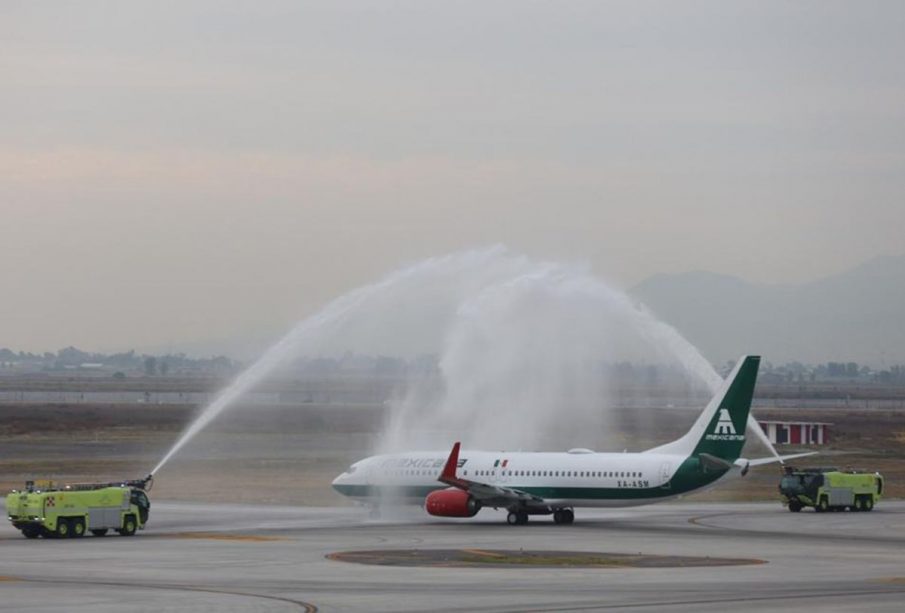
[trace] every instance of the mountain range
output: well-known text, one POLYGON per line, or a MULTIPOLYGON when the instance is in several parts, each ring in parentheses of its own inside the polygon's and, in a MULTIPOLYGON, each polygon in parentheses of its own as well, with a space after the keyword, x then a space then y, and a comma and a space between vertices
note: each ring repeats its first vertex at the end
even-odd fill
POLYGON ((876 257, 848 271, 801 284, 756 284, 736 277, 701 271, 676 274, 656 274, 631 289, 630 294, 663 320, 674 326, 712 362, 721 363, 745 353, 758 353, 774 364, 796 361, 815 364, 830 361, 853 361, 878 367, 905 363, 905 255, 876 257))

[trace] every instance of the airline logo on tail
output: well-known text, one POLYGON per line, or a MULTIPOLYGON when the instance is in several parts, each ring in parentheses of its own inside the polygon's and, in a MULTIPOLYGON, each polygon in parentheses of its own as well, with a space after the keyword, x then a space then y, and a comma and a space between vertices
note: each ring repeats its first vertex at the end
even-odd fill
POLYGON ((724 408, 721 408, 719 417, 714 434, 736 434, 736 431, 729 415, 728 409, 724 408))
POLYGON ((744 434, 737 434, 736 429, 731 419, 727 408, 721 408, 719 411, 719 416, 716 422, 713 433, 705 435, 706 440, 723 441, 740 441, 745 439, 744 434))

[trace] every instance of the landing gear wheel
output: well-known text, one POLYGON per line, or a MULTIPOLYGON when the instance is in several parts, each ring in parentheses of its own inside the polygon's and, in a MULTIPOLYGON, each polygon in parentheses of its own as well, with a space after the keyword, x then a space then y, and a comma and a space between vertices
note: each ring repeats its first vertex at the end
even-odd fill
POLYGON ((821 512, 819 513, 827 512, 829 509, 828 499, 826 497, 822 497, 818 502, 815 508, 816 512, 821 512))
POLYGON ((68 520, 64 519, 58 519, 57 525, 54 534, 57 538, 67 538, 70 536, 71 528, 68 520))
POLYGON ((105 536, 109 530, 106 528, 102 529, 95 529, 91 530, 91 532, 94 536, 101 537, 105 536))
POLYGON ((510 525, 516 525, 520 524, 520 514, 514 511, 510 511, 507 516, 507 523, 510 525))
POLYGON ((865 498, 864 503, 864 510, 869 512, 873 510, 874 506, 874 502, 872 497, 869 496, 865 498))
POLYGON ((73 519, 71 525, 72 530, 70 534, 71 538, 78 538, 82 537, 85 533, 85 524, 83 519, 73 519))
POLYGON ((800 512, 802 508, 802 503, 796 500, 789 501, 788 507, 789 511, 795 513, 800 512))
POLYGON ((123 521, 123 527, 118 530, 119 534, 123 536, 132 536, 135 534, 137 527, 135 516, 130 514, 125 517, 123 521))
POLYGON ((41 531, 39 527, 32 526, 28 526, 21 529, 22 533, 26 538, 31 539, 35 539, 39 537, 41 533, 41 531))
POLYGON ((556 509, 553 514, 554 523, 559 524, 570 524, 574 522, 574 512, 570 509, 556 509))
POLYGON ((529 519, 528 513, 525 511, 519 511, 518 513, 517 511, 518 520, 518 524, 520 525, 524 525, 528 523, 529 519))

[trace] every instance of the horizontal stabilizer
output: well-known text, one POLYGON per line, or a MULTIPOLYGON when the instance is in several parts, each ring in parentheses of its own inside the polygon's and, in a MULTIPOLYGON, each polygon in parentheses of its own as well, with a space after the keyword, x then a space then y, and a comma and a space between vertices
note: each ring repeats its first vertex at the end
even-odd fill
POLYGON ((712 470, 727 470, 733 467, 733 463, 727 461, 707 453, 702 453, 698 456, 704 468, 712 470))
POLYGON ((765 458, 756 459, 748 461, 749 466, 757 466, 780 462, 782 465, 786 460, 790 460, 815 455, 819 452, 813 451, 812 452, 808 452, 765 458))

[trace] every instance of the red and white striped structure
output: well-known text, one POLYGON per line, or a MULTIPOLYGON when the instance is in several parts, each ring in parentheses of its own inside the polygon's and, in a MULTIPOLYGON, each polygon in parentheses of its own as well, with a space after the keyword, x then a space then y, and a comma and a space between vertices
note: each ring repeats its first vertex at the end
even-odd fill
POLYGON ((773 421, 757 420, 761 427, 773 445, 826 445, 829 441, 829 426, 834 425, 827 422, 797 421, 773 421))

